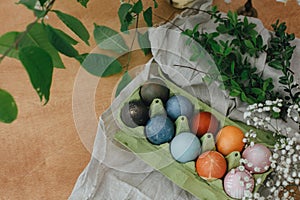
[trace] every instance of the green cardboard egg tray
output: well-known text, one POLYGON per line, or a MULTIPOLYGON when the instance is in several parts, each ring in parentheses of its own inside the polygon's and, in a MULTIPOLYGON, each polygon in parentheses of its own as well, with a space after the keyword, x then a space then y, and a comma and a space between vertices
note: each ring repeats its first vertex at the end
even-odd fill
MULTIPOLYGON (((114 135, 114 139, 136 155, 142 160, 161 173, 177 185, 202 200, 226 200, 232 199, 227 195, 223 189, 223 184, 221 178, 213 181, 207 181, 197 175, 195 168, 195 163, 194 161, 186 163, 180 163, 174 160, 171 155, 169 149, 169 142, 161 145, 154 145, 149 142, 144 135, 144 127, 141 126, 134 128, 127 127, 122 121, 120 117, 121 108, 124 106, 125 102, 127 102, 140 99, 139 92, 139 86, 126 100, 123 105, 120 105, 118 122, 124 125, 122 129, 114 135)), ((193 96, 162 76, 161 78, 170 90, 170 95, 179 94, 188 98, 193 104, 196 111, 210 111, 220 122, 221 127, 228 125, 233 125, 238 127, 245 133, 251 129, 254 129, 257 133, 256 143, 262 143, 271 148, 275 142, 274 136, 269 132, 258 130, 243 123, 231 120, 200 100, 193 96)), ((270 170, 262 174, 255 174, 254 179, 259 178, 264 181, 270 172, 270 170)), ((257 191, 261 185, 257 185, 254 190, 257 191)))

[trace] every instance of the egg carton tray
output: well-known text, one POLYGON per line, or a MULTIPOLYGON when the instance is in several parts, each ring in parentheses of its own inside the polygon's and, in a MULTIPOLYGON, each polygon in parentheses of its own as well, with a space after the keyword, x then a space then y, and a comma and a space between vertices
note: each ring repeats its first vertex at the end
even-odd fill
MULTIPOLYGON (((128 102, 132 100, 140 100, 139 91, 140 87, 137 87, 135 91, 120 105, 117 119, 122 128, 114 136, 114 140, 120 143, 127 149, 136 154, 139 158, 152 167, 157 170, 177 185, 192 194, 196 197, 202 200, 218 200, 222 199, 227 200, 233 199, 227 195, 223 189, 223 184, 222 179, 217 179, 213 181, 208 181, 198 176, 198 175, 195 169, 195 162, 193 161, 185 163, 180 163, 174 160, 169 150, 169 142, 161 145, 153 145, 147 140, 144 134, 144 126, 139 126, 135 128, 131 128, 126 126, 121 119, 121 108, 128 102)), ((263 144, 271 149, 276 141, 272 133, 249 126, 241 122, 235 121, 230 119, 184 90, 166 78, 160 70, 159 72, 160 78, 170 90, 170 97, 173 95, 182 95, 189 99, 194 106, 195 111, 207 111, 212 113, 220 122, 220 127, 231 125, 238 127, 245 133, 251 129, 256 131, 257 135, 255 142, 263 144)), ((254 180, 258 179, 265 180, 271 171, 270 170, 261 174, 254 174, 254 180)), ((254 191, 257 192, 262 184, 255 186, 254 191)))

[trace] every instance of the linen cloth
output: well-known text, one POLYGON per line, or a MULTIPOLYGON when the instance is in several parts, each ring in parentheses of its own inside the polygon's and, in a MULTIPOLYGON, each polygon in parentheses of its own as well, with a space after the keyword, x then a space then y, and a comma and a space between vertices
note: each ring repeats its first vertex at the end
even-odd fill
MULTIPOLYGON (((158 76, 157 68, 160 68, 173 82, 219 111, 232 119, 238 120, 242 120, 246 105, 235 98, 228 97, 228 92, 219 90, 217 85, 208 86, 200 79, 203 75, 187 68, 177 67, 175 65, 184 65, 194 67, 204 72, 214 65, 209 55, 204 52, 205 58, 193 62, 189 60, 193 50, 186 45, 186 39, 183 39, 178 28, 185 29, 193 29, 196 24, 200 23, 199 31, 203 31, 210 32, 215 30, 215 25, 207 14, 193 10, 185 10, 171 22, 149 30, 149 34, 152 50, 153 58, 147 63, 142 71, 121 93, 113 102, 109 109, 104 112, 100 118, 98 129, 90 162, 79 177, 69 198, 71 200, 83 200, 87 199, 106 200, 123 200, 127 199, 134 200, 191 200, 198 199, 177 186, 157 171, 153 169, 132 153, 122 147, 113 140, 113 136, 118 130, 122 129, 122 124, 118 124, 117 118, 118 110, 126 98, 138 87, 149 78, 158 76)), ((251 62, 255 63, 259 70, 265 69, 264 76, 270 76, 277 80, 279 75, 277 71, 265 67, 265 61, 266 55, 262 54, 258 59, 253 59, 251 62)), ((296 81, 299 82, 300 68, 298 64, 300 59, 300 40, 296 39, 295 42, 296 47, 292 61, 292 68, 295 73, 296 81)), ((257 31, 262 34, 264 41, 267 42, 270 37, 270 32, 264 28, 260 20, 251 18, 250 21, 257 24, 257 31)), ((204 10, 208 10, 212 4, 212 0, 198 0, 192 7, 204 10)), ((276 85, 276 89, 280 90, 280 86, 276 85)))

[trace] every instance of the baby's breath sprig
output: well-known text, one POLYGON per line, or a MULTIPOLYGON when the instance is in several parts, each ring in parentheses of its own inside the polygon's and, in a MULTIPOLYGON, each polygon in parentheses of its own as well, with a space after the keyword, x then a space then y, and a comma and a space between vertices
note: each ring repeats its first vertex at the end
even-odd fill
POLYGON ((293 120, 295 122, 299 124, 300 124, 300 119, 299 115, 300 111, 300 102, 298 102, 298 103, 290 105, 287 110, 287 116, 293 120))
POLYGON ((294 199, 295 191, 294 189, 287 189, 287 186, 299 186, 300 182, 300 154, 299 152, 300 148, 300 144, 297 143, 297 139, 300 135, 299 133, 295 133, 295 136, 291 138, 287 137, 280 140, 275 146, 273 150, 273 154, 270 160, 271 162, 271 167, 273 171, 266 181, 266 186, 269 190, 268 199, 279 199, 281 194, 281 199, 294 199))
MULTIPOLYGON (((280 117, 284 107, 282 99, 277 99, 273 101, 268 100, 263 103, 253 104, 248 106, 247 110, 244 114, 244 118, 249 126, 251 125, 259 129, 263 128, 263 129, 271 131, 275 134, 281 134, 290 137, 280 137, 276 142, 273 149, 271 149, 272 153, 272 157, 270 158, 272 171, 259 191, 259 193, 252 194, 250 199, 285 199, 290 200, 295 199, 296 190, 295 187, 299 190, 300 180, 300 146, 299 142, 300 136, 299 131, 296 131, 289 127, 281 127, 277 122, 278 119, 273 119, 280 117), (296 186, 291 189, 287 186, 296 186)), ((287 109, 287 117, 291 119, 299 125, 300 125, 300 119, 299 115, 300 111, 300 107, 299 103, 290 105, 287 109)), ((244 141, 247 146, 253 146, 256 141, 257 133, 253 130, 249 130, 245 135, 244 141)))
POLYGON ((267 129, 278 134, 282 131, 277 127, 276 127, 271 123, 272 119, 276 119, 280 117, 283 105, 283 100, 281 99, 276 99, 275 101, 267 100, 263 103, 257 103, 247 106, 247 110, 244 114, 244 118, 246 121, 247 125, 252 125, 257 128, 262 128, 266 130, 267 129))

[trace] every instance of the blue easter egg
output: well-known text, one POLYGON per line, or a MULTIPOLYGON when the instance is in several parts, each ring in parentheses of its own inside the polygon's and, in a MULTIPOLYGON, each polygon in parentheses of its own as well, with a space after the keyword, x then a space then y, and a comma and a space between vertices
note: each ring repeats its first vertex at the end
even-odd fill
POLYGON ((153 144, 158 145, 171 141, 172 139, 175 135, 175 128, 173 122, 167 117, 163 115, 159 115, 155 116, 149 120, 148 121, 145 127, 145 134, 147 139, 153 144))
POLYGON ((169 99, 166 103, 166 110, 168 115, 172 120, 176 120, 179 116, 185 116, 189 119, 192 115, 194 110, 193 105, 190 101, 190 100, 183 96, 179 95, 175 95, 170 98, 169 99))
POLYGON ((175 137, 173 139, 170 144, 170 152, 174 159, 182 163, 183 163, 195 160, 201 153, 201 144, 198 138, 195 134, 188 132, 184 132, 182 133, 181 133, 175 137))

